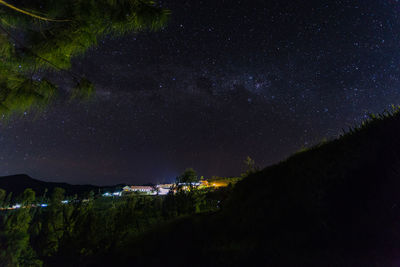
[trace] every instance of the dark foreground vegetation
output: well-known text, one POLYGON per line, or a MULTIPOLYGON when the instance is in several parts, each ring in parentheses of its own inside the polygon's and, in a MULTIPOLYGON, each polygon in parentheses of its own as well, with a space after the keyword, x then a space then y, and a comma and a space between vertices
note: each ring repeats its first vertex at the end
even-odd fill
POLYGON ((0 188, 0 266, 80 266, 103 265, 112 258, 108 258, 125 246, 127 240, 133 240, 150 229, 185 216, 197 213, 207 213, 217 210, 220 204, 226 198, 231 187, 222 188, 217 190, 209 188, 200 189, 194 188, 185 188, 177 186, 176 192, 163 196, 158 196, 135 194, 128 194, 117 198, 102 197, 101 194, 95 195, 93 191, 87 193, 84 198, 64 195, 65 190, 61 188, 55 188, 50 197, 42 196, 37 197, 33 189, 27 189, 20 195, 16 197, 0 188))
MULTIPOLYGON (((223 188, 218 191, 182 190, 164 197, 152 196, 132 196, 117 200, 100 198, 95 200, 66 205, 59 203, 64 198, 62 190, 55 190, 47 208, 29 208, 2 212, 0 234, 0 258, 4 266, 41 266, 159 266, 249 266, 253 265, 274 266, 396 266, 400 261, 400 207, 400 138, 400 112, 370 118, 369 122, 337 139, 294 155, 284 162, 250 174, 233 188, 223 188)), ((34 201, 34 193, 27 189, 19 200, 25 205, 34 201)), ((0 199, 7 200, 6 195, 1 191, 0 199)))
POLYGON ((250 175, 236 185, 230 200, 220 211, 213 214, 201 214, 181 219, 148 232, 134 239, 125 239, 126 244, 109 255, 109 262, 115 261, 124 266, 134 265, 151 266, 161 265, 176 266, 309 266, 397 266, 400 262, 400 193, 400 115, 397 109, 393 114, 386 113, 380 116, 372 116, 368 123, 350 131, 339 139, 316 146, 306 151, 294 155, 285 161, 250 175))

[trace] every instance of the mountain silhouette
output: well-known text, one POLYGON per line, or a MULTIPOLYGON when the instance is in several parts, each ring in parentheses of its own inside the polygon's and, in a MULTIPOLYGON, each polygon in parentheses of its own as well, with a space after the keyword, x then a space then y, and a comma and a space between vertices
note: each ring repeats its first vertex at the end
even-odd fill
POLYGON ((83 195, 88 192, 92 191, 96 193, 116 186, 112 186, 108 187, 85 184, 87 185, 74 185, 66 183, 51 182, 47 182, 35 179, 25 174, 17 174, 13 175, 0 177, 0 188, 13 193, 13 196, 17 196, 21 194, 26 188, 30 188, 34 190, 37 196, 40 196, 44 194, 46 189, 48 190, 48 194, 51 194, 55 187, 59 187, 64 189, 66 195, 73 195, 77 194, 79 196, 83 195))

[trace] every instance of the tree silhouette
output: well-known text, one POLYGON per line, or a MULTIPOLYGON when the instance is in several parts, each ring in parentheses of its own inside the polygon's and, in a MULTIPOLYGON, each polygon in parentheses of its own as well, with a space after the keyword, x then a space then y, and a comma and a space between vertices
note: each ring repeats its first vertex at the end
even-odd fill
POLYGON ((6 6, 7 7, 13 10, 21 13, 32 17, 38 19, 46 21, 67 21, 65 20, 60 20, 47 18, 37 15, 33 13, 19 8, 13 5, 6 2, 7 1, 0 0, 0 5, 6 6))
POLYGON ((49 81, 45 79, 46 71, 53 70, 66 72, 76 84, 75 88, 70 91, 71 98, 87 98, 92 94, 94 89, 91 82, 70 70, 72 58, 83 54, 91 47, 97 44, 100 39, 107 35, 119 36, 131 32, 137 32, 145 30, 156 31, 165 25, 170 14, 168 10, 156 6, 154 2, 146 0, 100 0, 96 1, 84 0, 65 0, 55 1, 21 0, 18 7, 0 0, 0 116, 5 116, 16 113, 20 114, 30 109, 45 107, 56 95, 57 87, 49 81))
POLYGON ((259 169, 256 165, 254 160, 249 156, 247 156, 243 163, 244 163, 246 169, 244 173, 241 174, 242 177, 246 177, 251 174, 257 172, 259 169))
MULTIPOLYGON (((31 189, 26 189, 20 197, 19 196, 20 203, 23 208, 16 209, 0 215, 0 266, 40 266, 41 262, 35 258, 37 257, 29 244, 29 232, 28 234, 29 225, 32 219, 30 212, 30 206, 35 200, 35 192, 31 189)), ((2 191, 3 198, 6 192, 2 191)))
POLYGON ((193 168, 188 168, 179 176, 178 176, 176 180, 179 185, 179 183, 190 184, 195 183, 199 181, 200 179, 196 172, 193 168))

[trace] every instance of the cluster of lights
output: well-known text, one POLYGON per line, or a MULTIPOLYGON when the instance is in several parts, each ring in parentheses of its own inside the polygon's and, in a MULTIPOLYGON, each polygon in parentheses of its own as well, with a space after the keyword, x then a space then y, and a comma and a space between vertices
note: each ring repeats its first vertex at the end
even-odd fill
POLYGON ((122 192, 120 191, 116 192, 113 193, 107 192, 102 195, 104 197, 121 196, 122 194, 122 192))
MULTIPOLYGON (((2 208, 0 208, 0 210, 7 210, 7 209, 9 210, 22 208, 33 207, 48 207, 48 204, 46 203, 36 204, 38 205, 33 204, 29 206, 22 206, 21 204, 17 203, 13 205, 8 207, 2 208)), ((68 204, 71 202, 68 200, 62 200, 61 203, 64 204, 68 204)))

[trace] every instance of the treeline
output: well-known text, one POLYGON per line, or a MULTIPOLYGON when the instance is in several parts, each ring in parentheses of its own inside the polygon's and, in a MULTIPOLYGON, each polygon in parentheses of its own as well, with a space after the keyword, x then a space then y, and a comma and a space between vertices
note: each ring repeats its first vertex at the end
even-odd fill
MULTIPOLYGON (((70 199, 68 204, 62 202, 66 197, 62 188, 56 188, 48 200, 47 207, 37 207, 33 204, 41 204, 42 198, 36 199, 35 192, 31 189, 26 189, 17 201, 22 206, 17 209, 0 211, 0 266, 77 266, 84 266, 89 265, 93 262, 101 262, 101 258, 120 247, 122 242, 139 235, 152 227, 156 226, 183 216, 201 212, 211 212, 217 210, 230 193, 230 187, 218 190, 208 189, 198 189, 193 187, 189 190, 177 187, 177 191, 166 196, 148 196, 132 195, 119 198, 110 198, 98 197, 90 193, 87 199, 70 199)), ((4 190, 0 190, 0 207, 6 207, 10 205, 11 197, 4 190)))

